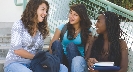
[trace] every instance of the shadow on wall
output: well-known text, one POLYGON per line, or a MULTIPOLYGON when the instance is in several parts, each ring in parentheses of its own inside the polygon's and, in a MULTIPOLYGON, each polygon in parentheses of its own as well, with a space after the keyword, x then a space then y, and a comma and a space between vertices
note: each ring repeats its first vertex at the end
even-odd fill
POLYGON ((128 71, 126 72, 133 72, 133 48, 130 47, 128 51, 128 61, 129 59, 128 64, 128 71))

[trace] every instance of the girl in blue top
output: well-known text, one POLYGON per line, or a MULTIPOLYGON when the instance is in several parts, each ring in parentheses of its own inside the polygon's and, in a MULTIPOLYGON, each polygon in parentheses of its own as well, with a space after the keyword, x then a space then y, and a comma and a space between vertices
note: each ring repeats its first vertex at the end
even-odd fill
POLYGON ((60 25, 56 30, 52 40, 50 44, 50 52, 55 54, 59 56, 57 57, 60 57, 60 62, 66 65, 69 69, 69 71, 70 71, 72 59, 76 56, 84 56, 85 48, 88 47, 89 43, 88 44, 90 31, 89 30, 92 23, 91 22, 87 14, 87 10, 85 6, 82 4, 77 4, 70 6, 69 17, 69 21, 66 26, 67 26, 67 30, 66 30, 64 35, 61 41, 58 40, 61 38, 60 34, 61 36, 61 31, 65 24, 60 25))

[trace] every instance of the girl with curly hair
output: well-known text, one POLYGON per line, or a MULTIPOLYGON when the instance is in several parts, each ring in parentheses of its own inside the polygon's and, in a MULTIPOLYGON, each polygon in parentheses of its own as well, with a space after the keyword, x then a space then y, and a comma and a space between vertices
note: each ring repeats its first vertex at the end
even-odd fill
POLYGON ((49 8, 49 3, 45 0, 29 0, 28 4, 27 4, 26 8, 23 13, 21 19, 13 24, 11 32, 11 48, 10 48, 6 57, 6 61, 4 65, 4 72, 32 72, 32 70, 30 70, 30 64, 32 59, 34 58, 35 54, 41 50, 42 50, 44 43, 44 39, 48 36, 49 32, 48 28, 47 19, 49 8))

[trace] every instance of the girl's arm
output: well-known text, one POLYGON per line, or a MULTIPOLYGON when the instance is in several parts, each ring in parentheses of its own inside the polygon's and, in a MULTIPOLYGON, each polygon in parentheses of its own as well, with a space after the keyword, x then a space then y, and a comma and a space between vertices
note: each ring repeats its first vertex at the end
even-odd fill
POLYGON ((91 48, 93 44, 93 43, 96 38, 92 37, 94 36, 89 35, 88 41, 86 45, 86 46, 85 50, 86 48, 85 55, 85 60, 87 61, 90 56, 91 52, 91 48))
POLYGON ((19 50, 14 50, 14 53, 24 58, 33 59, 34 55, 23 49, 17 49, 19 50))
POLYGON ((34 55, 25 50, 23 50, 25 49, 21 47, 23 47, 22 43, 23 31, 23 25, 21 21, 20 20, 16 22, 15 21, 12 27, 11 34, 11 48, 14 52, 15 54, 20 56, 24 58, 33 59, 34 55))
POLYGON ((122 58, 120 66, 122 68, 118 71, 116 72, 127 72, 128 64, 128 48, 126 43, 123 39, 121 42, 120 40, 121 52, 121 56, 122 58))

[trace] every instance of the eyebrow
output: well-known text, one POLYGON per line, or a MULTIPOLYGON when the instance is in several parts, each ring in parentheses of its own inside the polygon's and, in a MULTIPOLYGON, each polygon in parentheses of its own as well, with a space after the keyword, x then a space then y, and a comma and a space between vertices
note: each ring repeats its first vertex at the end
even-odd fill
POLYGON ((44 7, 40 7, 46 9, 46 10, 48 9, 44 7))
POLYGON ((71 8, 69 12, 72 12, 71 8))
POLYGON ((43 8, 45 9, 45 7, 40 7, 43 8))
POLYGON ((101 19, 97 17, 97 20, 99 20, 101 19))

